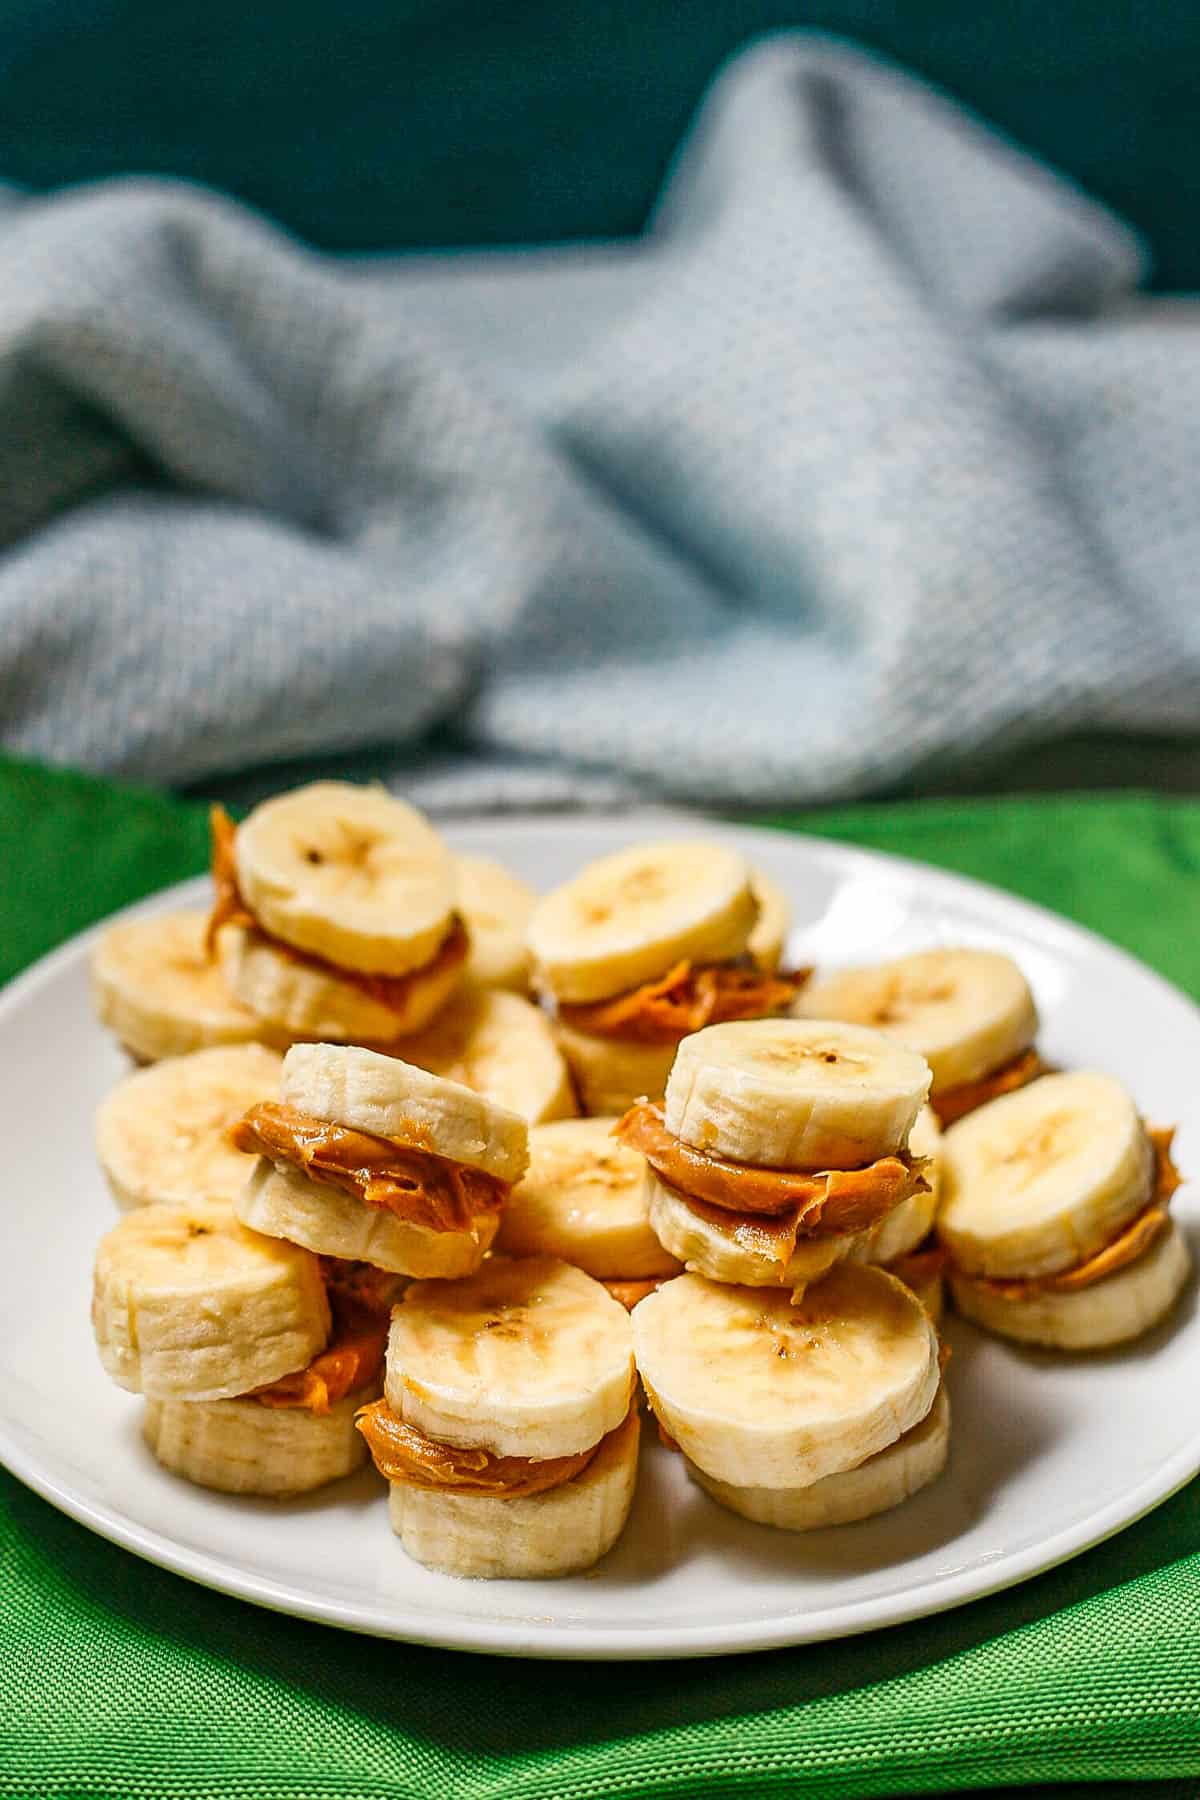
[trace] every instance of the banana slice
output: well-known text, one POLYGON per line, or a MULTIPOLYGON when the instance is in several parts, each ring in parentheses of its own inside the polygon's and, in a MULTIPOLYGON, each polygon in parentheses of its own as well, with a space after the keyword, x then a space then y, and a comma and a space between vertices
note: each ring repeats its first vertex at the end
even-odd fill
POLYGON ((205 946, 206 914, 195 910, 129 921, 112 927, 95 943, 90 964, 94 1006, 101 1023, 110 1028, 134 1058, 148 1063, 214 1046, 246 1043, 271 1035, 257 1014, 233 995, 220 968, 209 957, 205 946))
POLYGON ((921 1266, 915 1256, 910 1255, 897 1259, 887 1266, 887 1272, 910 1288, 935 1326, 940 1328, 945 1312, 945 1279, 941 1266, 931 1269, 921 1266))
POLYGON ((528 1165, 528 1126, 524 1118, 464 1086, 392 1057, 357 1046, 295 1045, 284 1059, 281 1093, 284 1103, 310 1115, 425 1149, 437 1155, 481 1170, 508 1184, 520 1180, 528 1165))
POLYGON ((653 1231, 663 1248, 690 1270, 713 1281, 738 1286, 787 1288, 796 1292, 821 1279, 836 1263, 856 1253, 860 1236, 834 1234, 812 1239, 799 1239, 793 1255, 785 1264, 738 1242, 732 1234, 739 1215, 728 1213, 728 1225, 725 1229, 710 1216, 691 1207, 683 1197, 646 1166, 642 1199, 653 1231))
POLYGON ((859 1026, 791 1019, 766 1019, 709 1026, 681 1041, 666 1089, 665 1120, 668 1131, 688 1145, 732 1160, 760 1166, 796 1170, 849 1169, 865 1165, 903 1149, 929 1090, 930 1070, 919 1055, 859 1026))
POLYGON ((924 1192, 912 1195, 876 1224, 860 1235, 848 1253, 853 1260, 885 1265, 905 1256, 926 1239, 933 1227, 937 1213, 937 1193, 924 1192))
POLYGON ((353 1422, 357 1409, 374 1397, 374 1389, 366 1388, 333 1404, 324 1416, 302 1409, 276 1410, 249 1399, 227 1399, 208 1402, 147 1400, 143 1421, 143 1437, 162 1466, 197 1485, 227 1493, 282 1498, 308 1492, 351 1473, 367 1460, 367 1449, 353 1422))
POLYGON ((469 1226, 458 1230, 436 1231, 400 1217, 386 1209, 370 1207, 349 1193, 289 1168, 279 1168, 260 1157, 234 1203, 241 1222, 256 1233, 302 1246, 313 1253, 346 1261, 361 1261, 386 1271, 418 1277, 458 1278, 474 1273, 497 1236, 498 1214, 474 1215, 469 1226))
POLYGON ((630 1408, 634 1385, 630 1315, 591 1277, 565 1263, 543 1257, 516 1259, 494 1257, 476 1274, 460 1282, 415 1282, 393 1312, 384 1395, 393 1413, 429 1437, 454 1446, 480 1448, 497 1455, 544 1460, 576 1453, 593 1445, 622 1422, 630 1408))
POLYGON ((692 1463, 688 1465, 688 1473, 712 1498, 727 1509, 760 1524, 791 1531, 806 1531, 857 1522, 894 1508, 934 1480, 944 1470, 949 1450, 950 1407, 943 1383, 926 1417, 896 1440, 854 1468, 832 1474, 800 1489, 734 1486, 717 1480, 692 1463))
POLYGON ((528 925, 539 896, 501 864, 485 856, 457 854, 452 858, 457 878, 459 910, 466 921, 471 947, 465 971, 466 979, 483 986, 507 989, 523 994, 528 988, 533 961, 527 945, 528 925))
POLYGON ((925 1179, 929 1190, 913 1194, 877 1223, 858 1235, 849 1253, 851 1259, 886 1265, 914 1250, 932 1230, 940 1202, 942 1134, 935 1113, 926 1105, 917 1117, 909 1136, 909 1151, 915 1157, 926 1159, 925 1179))
POLYGON ((323 1041, 392 1043, 426 1027, 460 984, 461 965, 452 961, 417 974, 405 990, 402 1005, 387 1004, 329 969, 290 957, 263 934, 239 923, 223 925, 217 940, 224 980, 237 1001, 258 1016, 260 1033, 287 1042, 296 1037, 323 1041))
POLYGON ((812 1018, 839 1019, 872 1028, 920 1053, 931 1066, 934 1094, 980 1079, 1018 1057, 1032 1045, 1039 1025, 1036 1008, 1028 983, 1016 963, 1005 954, 969 948, 938 948, 869 967, 847 969, 807 984, 793 1005, 795 1015, 812 1018))
POLYGON ((644 1189, 645 1159, 613 1139, 614 1117, 559 1121, 534 1127, 530 1134, 530 1167, 525 1179, 512 1190, 503 1215, 497 1248, 514 1255, 546 1255, 560 1258, 599 1279, 633 1280, 678 1274, 681 1265, 662 1246, 650 1226, 644 1189))
POLYGON ((749 869, 741 857, 721 847, 700 842, 669 842, 636 846, 595 861, 538 904, 529 923, 529 944, 542 981, 560 1001, 582 1003, 607 998, 665 973, 678 960, 725 961, 743 953, 757 913, 749 869))
POLYGON ((1077 1072, 1046 1076, 1027 1087, 988 1103, 949 1128, 943 1140, 944 1197, 937 1228, 960 1272, 1002 1278, 1052 1275, 1083 1261, 1102 1248, 1149 1202, 1153 1180, 1153 1150, 1134 1101, 1117 1081, 1103 1074, 1077 1072))
POLYGON ((731 1487, 796 1489, 858 1465, 916 1426, 933 1404, 940 1377, 936 1334, 921 1305, 906 1287, 876 1268, 843 1262, 807 1290, 799 1303, 772 1289, 726 1287, 690 1273, 666 1284, 640 1303, 631 1316, 637 1362, 651 1407, 690 1462, 731 1487))
POLYGON ((1159 1323, 1171 1311, 1191 1273, 1191 1256, 1179 1230, 1173 1223, 1140 1258, 1094 1284, 1072 1291, 1040 1290, 1016 1300, 1000 1295, 983 1283, 951 1271, 950 1284, 956 1309, 965 1317, 1004 1337, 1060 1350, 1077 1351, 1103 1349, 1138 1337, 1159 1323))
POLYGON ((746 944, 746 950, 758 969, 771 972, 778 968, 783 958, 792 919, 791 904, 784 890, 770 877, 760 870, 752 870, 751 875, 751 888, 758 907, 758 914, 746 944))
POLYGON ((577 1110, 569 1073, 546 1014, 520 996, 501 991, 468 987, 448 1003, 431 1026, 403 1043, 405 1060, 494 1101, 533 1123, 573 1117, 577 1110))
POLYGON ((908 1147, 911 1154, 926 1161, 925 1177, 935 1204, 940 1201, 943 1140, 943 1132, 936 1114, 930 1106, 926 1105, 920 1111, 909 1133, 908 1147))
POLYGON ((385 975, 403 975, 431 961, 448 932, 456 899, 456 878, 449 851, 421 814, 380 787, 320 781, 278 796, 255 808, 235 833, 234 853, 241 896, 267 932, 304 951, 352 970, 385 975))
POLYGON ((126 1215, 100 1242, 95 1260, 92 1319, 102 1365, 119 1386, 154 1398, 205 1401, 242 1395, 305 1366, 327 1343, 331 1316, 318 1260, 307 1251, 246 1231, 227 1206, 216 1201, 142 1207, 126 1215))
POLYGON ((627 1521, 636 1486, 640 1422, 636 1409, 631 1409, 620 1426, 605 1438, 593 1459, 575 1479, 534 1496, 509 1498, 431 1490, 399 1483, 390 1483, 389 1508, 391 1522, 407 1553, 422 1564, 465 1578, 551 1578, 589 1569, 612 1547, 627 1521))
POLYGON ((96 1117, 96 1147, 101 1169, 119 1206, 125 1209, 158 1202, 176 1204, 208 1199, 232 1202, 245 1184, 250 1163, 228 1143, 227 1129, 256 1103, 277 1097, 283 1058, 264 1046, 254 1043, 201 1050, 156 1064, 124 1078, 100 1105, 96 1117))
POLYGON ((556 1025, 557 1036, 585 1113, 600 1116, 619 1115, 640 1098, 658 1099, 663 1094, 677 1049, 676 1043, 645 1043, 583 1032, 559 1019, 556 1025))

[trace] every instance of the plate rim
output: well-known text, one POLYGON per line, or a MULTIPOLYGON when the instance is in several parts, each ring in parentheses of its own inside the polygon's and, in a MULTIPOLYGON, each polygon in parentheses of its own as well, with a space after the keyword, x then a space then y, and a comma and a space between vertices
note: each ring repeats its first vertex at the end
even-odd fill
MULTIPOLYGON (((388 1605, 385 1611, 318 1595, 201 1550, 190 1549, 106 1505, 84 1497, 38 1466, 0 1416, 0 1460, 19 1481, 74 1521, 144 1560, 213 1590, 272 1611, 379 1638, 433 1647, 540 1660, 636 1661, 741 1654, 851 1637, 957 1608, 1024 1582, 1086 1552, 1146 1516, 1200 1472, 1200 1422, 1178 1449, 1132 1489, 1055 1533, 1012 1553, 996 1552, 996 1578, 981 1572, 979 1561, 893 1595, 862 1599, 810 1612, 704 1625, 673 1624, 629 1634, 617 1626, 529 1625, 516 1619, 463 1617, 388 1605)), ((664 809, 636 808, 618 815, 541 812, 455 816, 438 822, 444 834, 496 837, 498 850, 507 831, 519 831, 557 839, 618 821, 631 837, 657 826, 673 834, 685 829, 719 835, 799 840, 836 872, 883 865, 953 894, 965 890, 986 909, 1023 915, 1040 940, 1082 941, 1119 960, 1194 1015, 1200 1027, 1200 1008, 1178 985, 1102 934, 993 884, 906 856, 822 837, 819 831, 725 820, 664 809)), ((118 909, 59 945, 0 987, 0 1035, 10 1015, 67 967, 84 960, 92 943, 115 922, 197 901, 208 889, 205 875, 172 884, 118 909)))

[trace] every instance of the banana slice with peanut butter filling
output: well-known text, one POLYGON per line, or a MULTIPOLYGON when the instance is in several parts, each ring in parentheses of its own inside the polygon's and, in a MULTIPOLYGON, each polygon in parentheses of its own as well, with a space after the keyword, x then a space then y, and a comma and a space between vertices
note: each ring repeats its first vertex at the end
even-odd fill
POLYGON ((389 1056, 357 1047, 306 1045, 293 1047, 283 1062, 281 1102, 257 1104, 234 1129, 233 1142, 259 1159, 236 1203, 239 1217, 258 1232, 296 1242, 322 1255, 365 1262, 407 1276, 466 1275, 476 1269, 494 1240, 506 1194, 526 1169, 528 1133, 525 1121, 478 1093, 389 1056))
POLYGON ((209 948, 219 947, 226 980, 239 1001, 277 1030, 310 1039, 387 1043, 427 1026, 458 985, 469 954, 469 937, 456 907, 457 873, 448 850, 419 813, 383 789, 324 781, 287 793, 258 806, 239 827, 218 807, 212 813, 215 902, 208 929, 209 948))
POLYGON ((529 938, 539 986, 555 1001, 561 1042, 587 1113, 619 1114, 641 1095, 661 1095, 678 1044, 685 1035, 719 1021, 763 1017, 786 1011, 802 977, 778 971, 787 905, 735 852, 711 843, 680 841, 637 846, 598 860, 540 902, 530 921, 529 938))
POLYGON ((930 1074, 920 1057, 858 1027, 766 1019, 711 1027, 684 1040, 672 1067, 663 1108, 640 1102, 620 1122, 619 1137, 646 1159, 645 1192, 650 1221, 663 1246, 688 1267, 720 1282, 801 1289, 851 1253, 860 1237, 926 1188, 924 1159, 911 1154, 908 1137, 924 1101, 930 1074))
POLYGON ((1035 1085, 992 1102, 953 1126, 944 1138, 946 1197, 937 1228, 948 1253, 951 1290, 958 1310, 1002 1335, 1065 1349, 1101 1348, 1138 1335, 1169 1313, 1186 1279, 1191 1258, 1169 1214, 1169 1202, 1181 1179, 1170 1157, 1172 1133, 1146 1126, 1131 1096, 1110 1076, 1087 1072, 1046 1076, 1035 1085))
POLYGON ((556 1259, 494 1257, 467 1280, 414 1282, 392 1314, 383 1401, 364 1410, 358 1421, 377 1467, 390 1483, 390 1520, 405 1549, 415 1560, 450 1573, 477 1578, 554 1576, 588 1568, 612 1546, 628 1518, 636 1479, 639 1427, 629 1315, 589 1275, 556 1259))

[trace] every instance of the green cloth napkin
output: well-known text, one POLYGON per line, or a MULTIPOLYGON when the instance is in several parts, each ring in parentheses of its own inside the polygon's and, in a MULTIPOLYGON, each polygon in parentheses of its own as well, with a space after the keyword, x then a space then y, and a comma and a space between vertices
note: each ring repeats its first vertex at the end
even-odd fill
MULTIPOLYGON (((630 1665, 508 1662, 376 1641, 273 1615, 173 1577, 92 1536, 5 1475, 0 1483, 0 1795, 200 1800, 588 1800, 592 1797, 797 1795, 825 1800, 1053 1783, 1080 1800, 1099 1782, 1155 1782, 1139 1792, 1173 1800, 1195 1797, 1200 1769, 1200 1482, 1192 1484, 1131 1530, 1036 1580, 954 1612, 845 1642, 724 1660, 630 1665)), ((1200 803, 1126 796, 865 806, 775 823, 911 855, 1005 885, 1096 927, 1199 994, 1200 803)), ((203 809, 17 763, 0 764, 0 976, 121 903, 203 867, 206 835, 203 809)))

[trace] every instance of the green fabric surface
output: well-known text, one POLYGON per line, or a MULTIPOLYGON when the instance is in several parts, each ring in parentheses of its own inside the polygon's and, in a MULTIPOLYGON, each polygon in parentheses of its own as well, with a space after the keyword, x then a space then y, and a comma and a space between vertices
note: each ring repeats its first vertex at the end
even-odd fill
POLYGON ((521 242, 627 234, 639 230, 690 114, 721 61, 760 31, 806 25, 842 34, 894 57, 943 86, 1126 215, 1152 242, 1162 287, 1200 287, 1200 116, 1193 75, 1200 50, 1200 10, 1188 1, 1000 0, 965 7, 960 0, 706 0, 686 7, 536 0, 488 6, 457 0, 344 0, 335 10, 317 0, 209 0, 205 6, 168 7, 146 0, 0 0, 0 176, 42 188, 114 173, 162 172, 210 182, 250 200, 323 247, 355 249, 521 242))
MULTIPOLYGON (((1193 1483, 1128 1532, 1030 1583, 950 1613, 846 1642, 716 1661, 624 1665, 536 1664, 478 1658, 365 1639, 273 1615, 191 1585, 93 1537, 5 1475, 0 1483, 0 1796, 215 1800, 460 1800, 584 1800, 589 1797, 798 1795, 823 1800, 1057 1784, 1062 1800, 1096 1800, 1104 1790, 1183 1800, 1200 1774, 1200 1483, 1193 1483)), ((1200 803, 1125 795, 1111 798, 962 801, 841 809, 802 821, 825 835, 903 853, 988 879, 1084 920, 1200 994, 1196 910, 1200 889, 1200 803)), ((0 972, 7 973, 114 906, 201 868, 206 844, 203 809, 17 763, 0 764, 0 972)))

